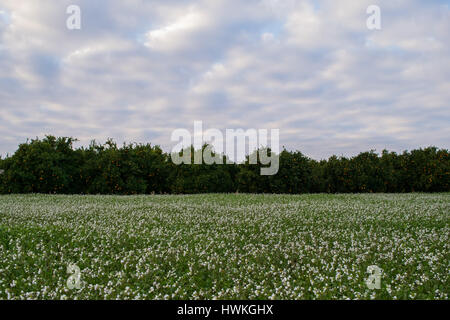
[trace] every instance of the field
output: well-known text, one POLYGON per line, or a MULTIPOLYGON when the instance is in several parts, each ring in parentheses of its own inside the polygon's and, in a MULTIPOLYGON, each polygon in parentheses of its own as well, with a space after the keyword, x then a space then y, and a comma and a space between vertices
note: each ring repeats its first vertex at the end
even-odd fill
POLYGON ((225 194, 173 196, 78 196, 22 195, 0 196, 0 299, 374 299, 448 299, 450 289, 449 274, 450 194, 281 195, 259 195, 225 194), (366 282, 370 275, 366 270, 371 264, 381 268, 380 289, 369 289, 366 282), (68 285, 68 278, 79 280, 80 289, 68 285), (80 268, 80 274, 73 270, 67 270, 71 263, 80 268))

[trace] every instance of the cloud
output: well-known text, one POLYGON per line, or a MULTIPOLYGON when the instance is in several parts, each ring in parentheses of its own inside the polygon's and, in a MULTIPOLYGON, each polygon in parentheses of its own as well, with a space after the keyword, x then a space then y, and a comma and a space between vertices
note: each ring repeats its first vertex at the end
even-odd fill
POLYGON ((146 37, 145 46, 157 50, 175 50, 185 45, 189 45, 189 36, 202 28, 208 26, 208 16, 205 14, 191 8, 187 14, 183 15, 173 22, 160 28, 152 30, 146 33, 146 37))
POLYGON ((110 137, 118 141, 158 143, 169 151, 171 131, 177 128, 192 129, 194 120, 203 120, 205 128, 280 128, 281 144, 290 149, 298 149, 315 158, 323 158, 335 154, 351 155, 364 150, 387 148, 396 151, 432 145, 449 149, 450 91, 450 13, 448 1, 378 1, 382 15, 382 31, 371 31, 366 28, 366 8, 372 1, 251 0, 247 1, 228 0, 168 1, 155 2, 132 0, 125 5, 120 1, 31 1, 4 0, 0 5, 0 131, 4 137, 0 142, 0 154, 12 153, 25 139, 48 134, 78 137, 84 145, 92 139, 103 141, 110 137), (72 31, 65 28, 66 6, 78 4, 82 11, 82 30, 72 31))

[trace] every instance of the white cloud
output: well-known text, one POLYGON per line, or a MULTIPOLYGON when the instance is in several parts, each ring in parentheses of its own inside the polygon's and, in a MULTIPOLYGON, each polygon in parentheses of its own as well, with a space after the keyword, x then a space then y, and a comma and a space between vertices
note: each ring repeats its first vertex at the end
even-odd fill
POLYGON ((175 50, 184 45, 189 44, 189 36, 200 29, 208 26, 208 16, 195 9, 191 8, 188 13, 180 17, 175 21, 167 25, 157 29, 151 30, 146 34, 147 38, 145 45, 150 48, 158 50, 175 50))
POLYGON ((229 128, 279 128, 283 145, 292 149, 298 148, 308 155, 319 158, 335 154, 353 154, 363 150, 387 148, 398 151, 430 145, 449 148, 450 92, 450 9, 439 1, 378 1, 382 11, 382 31, 369 31, 366 27, 366 8, 372 1, 334 0, 257 0, 177 1, 153 3, 139 0, 121 1, 76 1, 82 9, 83 30, 70 32, 65 27, 65 8, 74 1, 23 1, 3 0, 0 16, 8 16, 8 23, 0 23, 0 131, 5 138, 0 143, 0 154, 11 153, 25 138, 52 134, 78 137, 86 144, 91 139, 104 140, 109 137, 122 141, 153 142, 168 148, 172 129, 183 127, 190 129, 195 119, 203 120, 206 127, 229 128))

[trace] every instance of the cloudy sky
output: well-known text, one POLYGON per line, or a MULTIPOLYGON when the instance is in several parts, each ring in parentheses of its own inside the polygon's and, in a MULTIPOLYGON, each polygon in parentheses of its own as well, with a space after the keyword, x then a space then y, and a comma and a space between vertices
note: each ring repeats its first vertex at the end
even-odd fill
POLYGON ((109 136, 119 142, 152 142, 170 151, 170 135, 175 128, 193 129, 193 120, 202 120, 205 128, 255 128, 280 129, 280 144, 291 150, 298 149, 317 160, 332 155, 351 155, 371 149, 399 151, 432 145, 450 149, 450 1, 439 0, 297 0, 200 0, 196 1, 98 0, 0 0, 0 154, 5 156, 27 139, 46 135, 71 136, 80 139, 79 145, 86 145, 93 139, 104 142, 109 136), (81 30, 68 30, 66 8, 73 3, 81 8, 81 30), (374 3, 381 8, 381 30, 368 30, 366 8, 374 3))

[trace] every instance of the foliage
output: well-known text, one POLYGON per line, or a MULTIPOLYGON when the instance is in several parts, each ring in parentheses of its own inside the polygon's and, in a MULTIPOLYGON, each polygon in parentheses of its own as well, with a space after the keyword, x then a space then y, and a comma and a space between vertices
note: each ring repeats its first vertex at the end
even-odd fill
MULTIPOLYGON (((48 136, 41 140, 34 139, 20 145, 13 155, 0 160, 0 170, 5 170, 0 176, 0 193, 116 194, 129 194, 174 193, 178 194, 201 193, 284 193, 289 194, 312 193, 413 192, 450 192, 450 160, 448 150, 432 147, 399 153, 383 150, 380 156, 374 151, 364 152, 352 158, 332 156, 327 160, 316 161, 307 157, 300 152, 283 150, 279 155, 279 172, 272 176, 264 176, 260 175, 261 164, 250 164, 250 156, 241 164, 185 164, 175 165, 171 160, 172 155, 166 153, 158 146, 135 144, 124 144, 121 148, 111 139, 102 145, 93 141, 89 147, 74 149, 73 144, 76 140, 72 138, 48 136)), ((195 150, 191 145, 191 163, 200 150, 195 150)), ((204 145, 201 150, 205 151, 210 146, 204 145)), ((223 163, 227 163, 226 157, 222 155, 223 163)))
POLYGON ((368 299, 429 299, 448 300, 450 292, 449 281, 450 194, 320 194, 308 195, 227 194, 122 196, 106 195, 0 195, 0 299, 136 300, 147 299, 216 300, 368 299), (382 271, 379 291, 367 287, 368 267, 377 265, 382 271), (67 268, 74 263, 80 270, 80 289, 70 289, 66 284, 72 275, 67 268))

